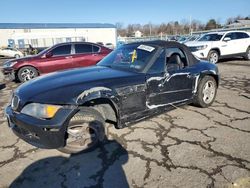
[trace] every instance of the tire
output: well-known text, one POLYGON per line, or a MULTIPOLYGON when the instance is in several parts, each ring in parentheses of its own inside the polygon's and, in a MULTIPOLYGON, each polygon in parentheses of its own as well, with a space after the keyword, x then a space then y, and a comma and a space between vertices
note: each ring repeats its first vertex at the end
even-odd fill
POLYGON ((218 63, 219 59, 219 53, 217 51, 213 50, 211 50, 208 55, 208 58, 207 58, 209 62, 210 62, 214 64, 218 63))
POLYGON ((15 54, 14 57, 16 58, 20 58, 20 55, 19 54, 15 54))
POLYGON ((38 71, 33 67, 29 66, 25 66, 18 70, 17 75, 18 80, 21 82, 25 82, 30 80, 38 76, 38 71))
POLYGON ((248 47, 246 51, 246 53, 244 57, 245 60, 250 60, 250 47, 248 47))
POLYGON ((196 106, 200 107, 205 108, 211 105, 215 99, 217 91, 217 84, 215 80, 212 76, 204 76, 200 81, 198 87, 196 97, 195 95, 193 104, 196 106))
POLYGON ((70 154, 74 154, 82 152, 86 152, 90 151, 94 149, 101 143, 106 139, 106 132, 105 121, 101 114, 99 112, 92 108, 88 107, 82 107, 81 110, 74 115, 69 122, 69 124, 66 131, 65 142, 66 142, 64 147, 57 149, 60 151, 64 153, 70 154))

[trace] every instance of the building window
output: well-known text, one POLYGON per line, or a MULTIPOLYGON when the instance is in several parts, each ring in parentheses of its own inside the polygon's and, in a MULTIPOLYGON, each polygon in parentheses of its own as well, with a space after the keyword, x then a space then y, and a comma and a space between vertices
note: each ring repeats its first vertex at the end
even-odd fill
POLYGON ((24 29, 24 33, 28 33, 31 32, 31 29, 24 29))
POLYGON ((67 37, 69 38, 66 38, 66 42, 71 42, 72 41, 71 38, 67 37))
POLYGON ((77 36, 76 41, 82 42, 85 42, 86 41, 84 37, 78 37, 77 36))
POLYGON ((38 39, 31 39, 31 45, 34 47, 38 47, 38 39))
POLYGON ((56 43, 62 43, 63 42, 63 38, 56 38, 56 43))

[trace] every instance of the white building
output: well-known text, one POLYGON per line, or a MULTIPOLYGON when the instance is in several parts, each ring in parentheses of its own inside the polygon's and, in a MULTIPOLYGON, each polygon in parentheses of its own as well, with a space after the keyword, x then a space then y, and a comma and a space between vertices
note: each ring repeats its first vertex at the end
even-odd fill
POLYGON ((30 43, 34 47, 48 47, 58 43, 64 42, 79 41, 93 42, 111 43, 116 47, 117 37, 117 31, 115 26, 111 24, 96 24, 92 23, 86 24, 75 24, 53 23, 20 23, 0 23, 0 46, 9 46, 7 45, 14 46, 19 48, 23 48, 30 43))
POLYGON ((136 32, 135 30, 134 36, 137 37, 142 37, 142 31, 141 33, 138 29, 136 32))
POLYGON ((230 28, 243 27, 250 27, 250 20, 239 20, 241 19, 235 21, 235 22, 228 25, 226 27, 230 28))

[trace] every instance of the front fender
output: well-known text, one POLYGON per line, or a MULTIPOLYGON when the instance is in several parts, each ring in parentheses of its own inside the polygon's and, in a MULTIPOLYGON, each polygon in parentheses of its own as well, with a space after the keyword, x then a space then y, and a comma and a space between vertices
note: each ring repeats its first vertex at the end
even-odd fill
POLYGON ((76 101, 77 105, 79 105, 80 106, 85 104, 91 102, 90 104, 97 105, 101 104, 99 102, 102 104, 109 104, 110 106, 114 111, 114 113, 117 119, 116 120, 116 125, 117 127, 121 127, 120 124, 120 104, 118 96, 117 98, 117 93, 110 89, 105 87, 95 87, 84 91, 77 97, 76 101), (96 101, 97 100, 99 101, 96 101))
POLYGON ((105 87, 95 87, 91 88, 82 92, 76 99, 76 104, 81 105, 89 101, 97 99, 104 98, 110 100, 117 105, 118 101, 119 101, 117 97, 115 96, 117 96, 116 91, 115 93, 112 89, 105 87))

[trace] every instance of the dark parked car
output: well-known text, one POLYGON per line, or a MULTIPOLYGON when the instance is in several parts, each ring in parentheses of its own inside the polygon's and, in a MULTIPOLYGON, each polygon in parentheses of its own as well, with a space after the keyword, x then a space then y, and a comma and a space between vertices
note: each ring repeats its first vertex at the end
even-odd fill
POLYGON ((92 148, 105 139, 105 122, 114 124, 116 128, 123 128, 130 124, 164 111, 172 109, 176 106, 192 103, 201 107, 207 107, 212 104, 215 98, 219 81, 219 78, 217 66, 208 62, 196 59, 185 45, 174 42, 153 41, 149 42, 125 44, 111 53, 95 66, 90 67, 59 72, 38 78, 21 85, 13 94, 11 105, 6 108, 9 125, 14 132, 20 137, 26 141, 38 147, 47 148, 55 148, 67 153, 75 153, 92 148))
POLYGON ((112 51, 105 47, 97 44, 85 42, 70 42, 64 43, 57 44, 43 51, 36 55, 18 59, 8 61, 4 63, 3 68, 3 73, 11 75, 11 79, 16 79, 22 82, 24 82, 34 78, 40 75, 60 70, 70 69, 73 68, 89 66, 94 65, 98 62, 104 57, 112 51))

